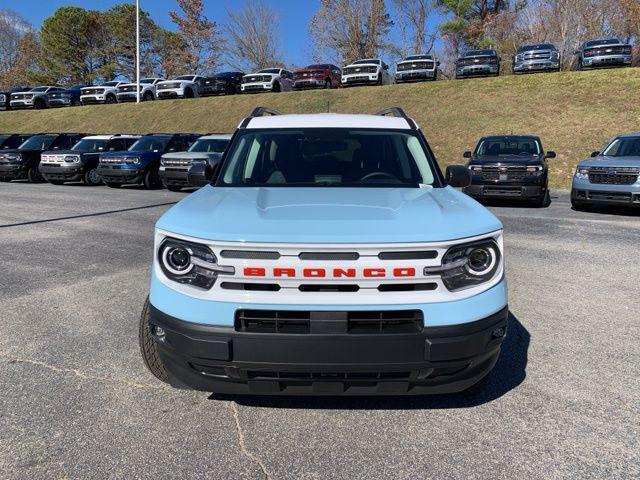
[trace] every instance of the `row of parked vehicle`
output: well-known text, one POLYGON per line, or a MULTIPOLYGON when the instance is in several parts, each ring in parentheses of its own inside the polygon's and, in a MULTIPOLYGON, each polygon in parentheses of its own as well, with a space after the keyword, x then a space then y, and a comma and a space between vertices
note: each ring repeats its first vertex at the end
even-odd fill
MULTIPOLYGON (((0 109, 42 108, 99 104, 108 104, 137 101, 138 96, 143 101, 162 99, 192 98, 205 96, 242 93, 275 92, 321 88, 335 88, 359 85, 384 85, 414 81, 438 80, 440 62, 431 54, 417 54, 408 56, 397 63, 395 75, 389 73, 389 65, 379 58, 360 59, 341 69, 334 64, 315 64, 293 71, 282 68, 266 68, 250 74, 233 71, 220 73, 214 76, 184 75, 168 80, 160 78, 142 78, 139 84, 122 81, 110 81, 98 86, 75 85, 69 88, 54 86, 41 86, 34 88, 16 87, 0 93, 0 109)), ((576 52, 578 69, 617 66, 630 66, 632 62, 632 46, 617 39, 601 39, 584 42, 576 52)), ((552 43, 520 46, 512 59, 513 74, 560 70, 561 60, 559 51, 552 43)), ((456 60, 456 78, 500 75, 501 58, 494 49, 470 50, 456 60)))
MULTIPOLYGON (((184 133, 176 134, 157 133, 144 135, 91 135, 76 133, 48 133, 44 134, 0 134, 0 181, 27 179, 31 182, 47 181, 55 185, 80 181, 87 185, 94 186, 103 183, 112 188, 118 188, 126 184, 140 184, 149 189, 164 187, 172 191, 178 191, 185 187, 200 187, 209 182, 220 164, 221 158, 231 138, 230 134, 201 135, 184 133)), ((481 138, 473 151, 464 152, 472 183, 464 188, 465 193, 478 200, 507 199, 525 200, 537 206, 547 206, 550 202, 548 183, 548 160, 556 157, 556 152, 545 150, 539 137, 532 135, 496 135, 481 138)), ((591 158, 578 163, 573 180, 571 195, 572 206, 576 209, 584 209, 595 204, 623 205, 640 207, 640 132, 623 134, 611 141, 603 150, 592 153, 591 158)))
POLYGON ((126 184, 140 184, 150 189, 164 186, 171 191, 178 191, 185 187, 195 187, 204 185, 207 171, 217 165, 231 137, 226 134, 201 135, 197 134, 91 135, 80 133, 45 133, 41 134, 12 134, 0 135, 0 181, 27 179, 33 183, 45 181, 57 185, 67 182, 81 182, 92 187, 103 183, 112 188, 118 188, 126 184))

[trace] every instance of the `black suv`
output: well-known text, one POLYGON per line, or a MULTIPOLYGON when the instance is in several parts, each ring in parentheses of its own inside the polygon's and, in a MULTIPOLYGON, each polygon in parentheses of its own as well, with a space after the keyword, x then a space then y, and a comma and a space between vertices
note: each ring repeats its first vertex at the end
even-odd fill
POLYGON ((200 83, 199 92, 200 96, 206 96, 224 94, 233 94, 240 93, 241 89, 242 79, 245 73, 241 72, 223 72, 212 76, 204 78, 200 83))
POLYGON ((0 91, 0 110, 11 110, 10 102, 12 93, 22 92, 27 91, 31 88, 28 87, 14 87, 4 91, 0 91))
POLYGON ((549 151, 545 153, 539 137, 535 136, 509 136, 489 136, 481 138, 473 153, 469 151, 464 153, 464 158, 470 158, 467 165, 472 175, 472 184, 464 189, 465 193, 477 199, 514 198, 530 200, 541 206, 547 205, 550 201, 548 189, 548 168, 547 159, 556 157, 555 152, 549 151))
POLYGON ((82 181, 85 185, 92 186, 101 184, 102 180, 97 170, 100 153, 126 150, 141 137, 140 136, 124 135, 98 135, 84 137, 69 150, 53 150, 42 153, 40 164, 40 174, 50 183, 57 185, 73 181, 82 181))
POLYGON ((474 50, 465 52, 461 57, 457 59, 455 63, 456 67, 456 79, 472 77, 473 76, 499 76, 500 72, 500 58, 495 49, 484 49, 482 50, 474 50))
POLYGON ((43 179, 39 171, 39 166, 42 152, 49 150, 68 150, 87 134, 73 133, 47 133, 34 135, 29 138, 16 149, 3 150, 0 154, 0 179, 7 181, 26 178, 31 182, 41 182, 43 179))
POLYGON ((29 138, 33 134, 0 134, 0 151, 4 150, 15 149, 17 148, 29 138))

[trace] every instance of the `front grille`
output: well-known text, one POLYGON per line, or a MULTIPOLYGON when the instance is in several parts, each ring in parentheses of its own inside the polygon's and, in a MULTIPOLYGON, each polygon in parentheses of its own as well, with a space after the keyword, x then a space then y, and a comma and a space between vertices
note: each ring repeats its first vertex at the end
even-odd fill
POLYGON ((128 163, 129 158, 125 157, 104 157, 100 159, 100 163, 107 164, 117 164, 119 165, 128 163))
POLYGON ((12 94, 11 96, 11 100, 20 100, 27 99, 31 98, 32 95, 24 94, 12 94))
POLYGON ((0 103, 5 103, 6 101, 6 96, 4 94, 0 94, 0 103))
POLYGON ((243 79, 243 83, 264 82, 270 82, 271 80, 271 76, 265 76, 255 75, 257 76, 252 76, 244 77, 243 79))
POLYGON ((135 85, 131 85, 129 86, 123 86, 118 88, 118 93, 136 92, 136 87, 135 85))
POLYGON ((313 78, 317 77, 320 78, 325 74, 321 71, 314 71, 310 72, 302 72, 294 73, 294 78, 295 80, 300 79, 304 79, 313 78))
POLYGON ((410 380, 413 374, 408 371, 387 371, 379 372, 375 371, 337 372, 298 372, 276 371, 246 370, 247 379, 257 380, 286 381, 347 381, 351 380, 358 381, 369 381, 376 382, 382 380, 410 380))
POLYGON ((377 71, 377 67, 373 66, 365 66, 363 67, 350 67, 346 68, 343 70, 343 74, 346 75, 361 73, 376 73, 377 71))
POLYGON ((434 68, 434 62, 430 61, 422 61, 424 62, 403 63, 397 64, 397 72, 412 70, 422 70, 426 69, 430 70, 434 68))
POLYGON ((598 184, 630 185, 636 183, 640 174, 640 169, 631 167, 617 168, 595 167, 589 168, 589 183, 598 184))
POLYGON ((526 170, 526 166, 483 166, 481 174, 481 179, 488 181, 523 181, 529 174, 526 170))
POLYGON ((280 254, 278 252, 264 251, 256 251, 234 250, 222 250, 219 255, 224 258, 249 259, 261 259, 276 260, 280 258, 280 254))
POLYGON ((82 95, 91 95, 100 94, 104 93, 104 89, 99 88, 95 88, 93 89, 82 89, 81 92, 82 95))
POLYGON ((167 83, 159 84, 157 87, 158 90, 175 89, 180 88, 180 85, 182 84, 175 82, 171 83, 167 83))
POLYGON ((177 166, 186 167, 191 166, 192 162, 192 159, 176 158, 162 158, 160 163, 164 166, 177 166))
POLYGON ((49 98, 54 99, 65 98, 69 98, 70 95, 68 93, 58 92, 56 93, 52 93, 48 94, 49 98))
POLYGON ((315 324, 331 322, 335 325, 335 330, 331 333, 364 334, 401 334, 422 333, 424 326, 423 312, 419 310, 375 311, 316 312, 310 311, 264 310, 237 310, 235 320, 235 330, 239 332, 254 333, 289 334, 313 334, 315 324))
POLYGON ((498 60, 494 57, 472 57, 470 58, 463 58, 458 61, 459 66, 481 65, 492 64, 496 64, 498 60))
POLYGON ((605 46, 603 47, 593 48, 589 49, 585 49, 584 53, 584 57, 591 57, 611 55, 617 55, 630 53, 627 46, 605 46))
POLYGON ((523 60, 545 60, 550 59, 552 54, 551 51, 527 51, 529 52, 524 52, 520 54, 518 54, 522 56, 523 60))
POLYGON ((44 163, 64 163, 65 156, 63 155, 42 155, 41 158, 41 162, 44 163))

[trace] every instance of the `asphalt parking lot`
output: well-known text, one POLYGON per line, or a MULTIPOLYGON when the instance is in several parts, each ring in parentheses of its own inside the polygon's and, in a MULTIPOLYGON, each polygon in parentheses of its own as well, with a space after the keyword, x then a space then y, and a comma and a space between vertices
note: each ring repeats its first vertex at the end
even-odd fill
POLYGON ((145 370, 138 351, 137 322, 147 292, 154 220, 185 194, 128 188, 38 185, 16 182, 0 186, 0 478, 268 478, 272 479, 385 478, 640 478, 640 279, 639 272, 640 216, 623 211, 573 212, 566 192, 553 192, 551 207, 542 209, 500 205, 489 207, 504 221, 511 318, 509 337, 485 392, 451 397, 330 399, 209 398, 206 393, 174 390, 159 383, 145 370))

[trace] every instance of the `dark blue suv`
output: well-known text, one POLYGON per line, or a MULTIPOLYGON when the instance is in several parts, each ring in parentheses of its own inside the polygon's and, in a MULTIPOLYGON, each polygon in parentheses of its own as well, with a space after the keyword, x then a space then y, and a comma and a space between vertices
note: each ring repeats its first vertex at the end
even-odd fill
POLYGON ((162 183, 159 175, 160 159, 164 153, 185 151, 198 139, 199 135, 193 134, 149 134, 143 136, 126 151, 104 153, 100 155, 100 161, 98 167, 98 173, 108 187, 118 188, 124 184, 142 184, 148 189, 161 187, 162 183))

